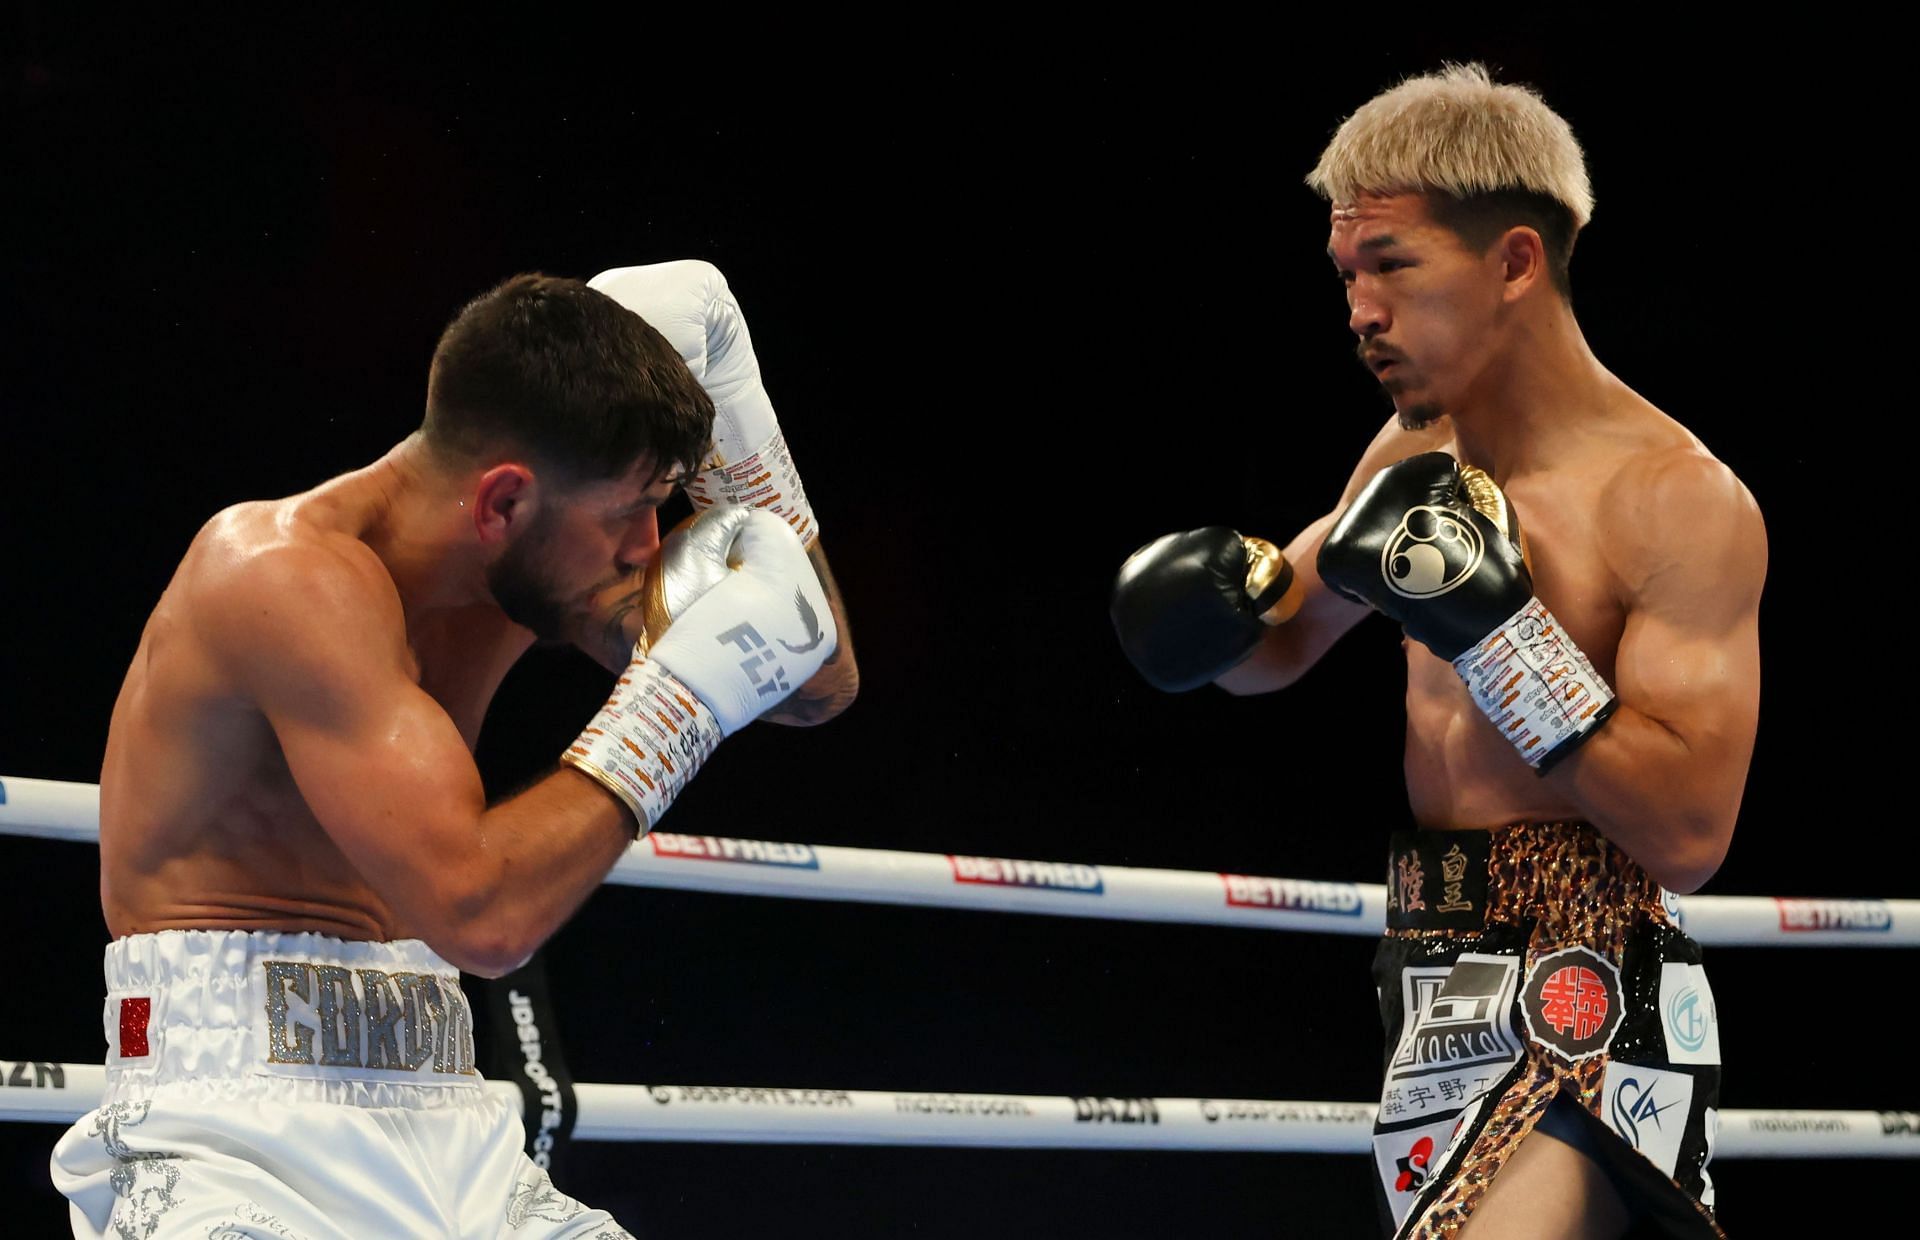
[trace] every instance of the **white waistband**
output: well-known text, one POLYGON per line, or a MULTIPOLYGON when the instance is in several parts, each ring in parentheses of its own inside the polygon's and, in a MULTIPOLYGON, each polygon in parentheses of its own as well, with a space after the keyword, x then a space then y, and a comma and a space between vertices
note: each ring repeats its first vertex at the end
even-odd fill
POLYGON ((474 1062, 471 1013, 456 970, 421 941, 354 942, 308 933, 186 930, 129 936, 111 943, 104 954, 107 997, 104 1014, 110 1092, 124 1096, 158 1086, 193 1083, 226 1097, 264 1096, 368 1105, 418 1105, 443 1098, 449 1090, 482 1094, 474 1062))

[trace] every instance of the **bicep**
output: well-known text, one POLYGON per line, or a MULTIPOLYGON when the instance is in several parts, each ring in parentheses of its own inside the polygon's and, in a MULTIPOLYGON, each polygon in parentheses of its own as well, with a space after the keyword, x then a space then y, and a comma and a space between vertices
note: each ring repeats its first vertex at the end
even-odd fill
POLYGON ((471 848, 485 801, 479 773, 454 722, 434 700, 397 669, 341 667, 329 678, 284 688, 261 702, 302 798, 332 840, 384 898, 391 892, 419 891, 471 848))
POLYGON ((1759 696, 1759 660, 1757 616, 1709 617, 1655 607, 1643 607, 1629 613, 1617 656, 1615 686, 1621 703, 1672 732, 1693 752, 1746 760, 1757 725, 1759 696))
POLYGON ((1615 545, 1622 553, 1629 606, 1616 659, 1615 686, 1623 705, 1664 726, 1696 753, 1737 762, 1743 775, 1758 719, 1759 683, 1758 606, 1766 569, 1766 541, 1757 506, 1723 467, 1690 461, 1651 481, 1637 502, 1625 508, 1615 545))
POLYGON ((430 893, 472 842, 485 804, 478 772, 455 723, 411 678, 398 599, 382 595, 334 564, 309 561, 303 565, 269 565, 213 608, 206 622, 231 671, 270 725, 299 793, 321 827, 383 898, 430 893))

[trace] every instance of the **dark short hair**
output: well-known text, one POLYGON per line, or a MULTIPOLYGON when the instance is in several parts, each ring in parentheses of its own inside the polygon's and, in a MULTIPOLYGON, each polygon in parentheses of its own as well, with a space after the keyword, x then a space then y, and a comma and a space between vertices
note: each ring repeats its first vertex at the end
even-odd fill
POLYGON ((1501 234, 1516 226, 1530 227, 1541 236, 1552 286, 1571 302, 1570 263, 1577 231, 1572 211, 1557 199, 1544 193, 1514 189, 1458 196, 1443 190, 1430 190, 1427 194, 1430 212, 1435 221, 1454 232, 1469 247, 1483 254, 1501 234))
POLYGON ((638 315, 578 280, 533 273, 514 276, 465 305, 442 333, 433 357, 422 433, 429 447, 449 460, 471 461, 504 447, 526 451, 573 483, 621 477, 647 457, 660 477, 699 470, 712 436, 714 405, 670 343, 638 315))

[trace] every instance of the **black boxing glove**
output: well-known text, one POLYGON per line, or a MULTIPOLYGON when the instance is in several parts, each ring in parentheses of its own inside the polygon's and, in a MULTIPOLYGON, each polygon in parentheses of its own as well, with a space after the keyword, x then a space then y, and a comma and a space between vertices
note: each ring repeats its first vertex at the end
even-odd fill
POLYGON ((1542 772, 1576 748, 1615 711, 1617 697, 1535 594, 1517 515, 1491 477, 1441 451, 1414 456, 1382 469, 1340 517, 1323 542, 1316 566, 1330 588, 1399 620, 1408 635, 1451 663, 1476 703, 1530 765, 1542 772))
POLYGON ((1253 650, 1266 626, 1283 622, 1297 611, 1303 594, 1283 553, 1265 539, 1245 537, 1226 527, 1215 526, 1163 536, 1139 549, 1121 567, 1113 587, 1110 614, 1124 652, 1149 683, 1166 692, 1183 692, 1204 685, 1238 664, 1253 650))

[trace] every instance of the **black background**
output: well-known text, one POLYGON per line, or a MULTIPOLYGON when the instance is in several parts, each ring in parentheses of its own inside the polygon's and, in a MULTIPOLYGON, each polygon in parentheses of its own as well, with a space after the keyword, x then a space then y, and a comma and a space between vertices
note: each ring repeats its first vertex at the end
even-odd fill
MULTIPOLYGON (((1325 206, 1299 183, 1338 119, 1398 77, 1469 56, 1540 88, 1586 143, 1599 206, 1573 265, 1578 313, 1603 362, 1694 430, 1747 481, 1770 520, 1763 724, 1739 833, 1709 893, 1915 897, 1896 739, 1881 730, 1886 646, 1855 644, 1868 552, 1841 481, 1893 469, 1904 429, 1867 380, 1899 365, 1900 266, 1854 244, 1873 228, 1872 119, 1844 62, 1789 32, 1734 53, 1717 37, 1601 45, 1599 29, 1498 37, 1385 35, 1374 25, 1278 40, 1223 26, 1040 31, 949 12, 833 30, 711 11, 697 28, 596 29, 435 9, 401 27, 332 17, 270 30, 208 21, 145 29, 27 6, 5 28, 6 321, 0 440, 0 773, 93 782, 113 697, 145 615, 198 524, 230 502, 290 493, 374 458, 416 424, 433 339, 460 302, 519 269, 571 274, 687 256, 719 263, 737 291, 851 610, 865 684, 856 708, 822 730, 749 729, 673 809, 670 830, 841 845, 1377 881, 1386 831, 1404 820, 1398 632, 1369 620, 1298 687, 1270 699, 1156 695, 1123 664, 1104 613, 1119 560, 1158 532, 1218 521, 1284 539, 1327 508, 1388 409, 1350 356, 1341 297, 1324 259, 1325 206)), ((604 889, 548 948, 574 1072, 581 1080, 879 1089, 1358 1100, 1377 1095, 1378 1036, 1365 939, 604 889)), ((637 1235, 1368 1235, 1372 1168, 1365 1157, 581 1144, 564 1189, 615 1212, 637 1235)), ((1903 1028, 1881 1009, 1910 952, 1712 949, 1727 1061, 1726 1107, 1916 1108, 1903 1028)), ((97 866, 87 848, 15 839, 0 870, 0 932, 18 945, 0 1022, 7 1057, 87 1061, 99 1055, 97 866)), ((1837 1209, 1866 1235, 1901 1163, 1716 1161, 1713 1171, 1733 1235, 1774 1234, 1837 1209)), ((502 689, 480 749, 491 787, 504 791, 547 765, 600 699, 603 676, 577 655, 535 651, 502 689)), ((52 1126, 1 1129, 11 1234, 57 1234, 64 1212, 43 1171, 52 1126)))

